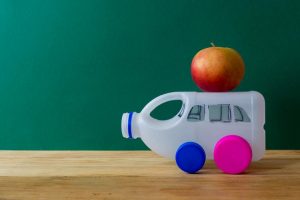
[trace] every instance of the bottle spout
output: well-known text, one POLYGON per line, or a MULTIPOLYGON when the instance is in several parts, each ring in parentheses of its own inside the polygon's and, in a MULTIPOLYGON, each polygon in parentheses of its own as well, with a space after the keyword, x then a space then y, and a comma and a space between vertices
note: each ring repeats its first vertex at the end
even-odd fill
POLYGON ((136 118, 138 113, 134 112, 130 112, 128 113, 123 113, 121 123, 121 128, 122 134, 124 138, 133 139, 134 139, 138 138, 138 134, 136 129, 135 118, 136 118))

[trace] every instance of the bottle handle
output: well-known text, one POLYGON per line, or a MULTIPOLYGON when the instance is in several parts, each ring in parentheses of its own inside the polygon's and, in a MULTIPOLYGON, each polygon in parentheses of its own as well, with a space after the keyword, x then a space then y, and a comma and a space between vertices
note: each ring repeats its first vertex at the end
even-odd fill
POLYGON ((141 114, 148 116, 150 116, 150 114, 155 108, 164 103, 175 100, 181 100, 184 105, 187 99, 183 93, 181 92, 172 92, 170 93, 169 93, 159 96, 151 101, 145 106, 141 112, 141 114))

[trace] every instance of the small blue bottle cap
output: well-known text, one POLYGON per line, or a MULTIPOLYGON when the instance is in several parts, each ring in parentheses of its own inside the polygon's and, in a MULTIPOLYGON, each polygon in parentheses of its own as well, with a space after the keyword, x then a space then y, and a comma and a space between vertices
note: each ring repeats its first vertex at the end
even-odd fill
POLYGON ((200 170, 203 166, 205 162, 206 158, 206 155, 204 149, 198 144, 194 142, 186 142, 181 145, 178 149, 176 153, 176 163, 179 168, 184 171, 188 173, 195 173, 200 170))

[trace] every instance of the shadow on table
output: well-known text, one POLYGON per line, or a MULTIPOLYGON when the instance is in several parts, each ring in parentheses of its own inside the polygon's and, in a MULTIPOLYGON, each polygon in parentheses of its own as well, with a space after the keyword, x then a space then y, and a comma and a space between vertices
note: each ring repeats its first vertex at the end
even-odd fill
POLYGON ((259 161, 255 162, 252 163, 247 171, 247 174, 277 174, 281 172, 279 171, 284 171, 285 174, 291 173, 295 170, 291 170, 294 168, 297 168, 297 163, 299 163, 299 160, 290 158, 279 158, 277 159, 263 159, 259 161))

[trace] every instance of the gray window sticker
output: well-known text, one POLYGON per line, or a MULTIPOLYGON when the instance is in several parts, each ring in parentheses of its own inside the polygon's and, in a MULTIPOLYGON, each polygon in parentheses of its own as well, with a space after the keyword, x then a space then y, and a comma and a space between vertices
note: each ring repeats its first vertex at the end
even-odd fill
POLYGON ((237 107, 239 106, 234 106, 234 109, 235 121, 243 121, 242 113, 241 113, 239 108, 237 107))
POLYGON ((188 115, 187 120, 190 121, 200 121, 204 120, 205 111, 205 107, 201 105, 196 105, 192 107, 188 115))
POLYGON ((221 113, 222 122, 229 122, 231 121, 231 117, 230 106, 229 104, 222 104, 222 108, 221 113))
POLYGON ((210 105, 208 106, 209 112, 209 120, 212 121, 221 121, 221 104, 217 105, 210 105))
POLYGON ((231 121, 231 117, 230 106, 229 104, 218 104, 216 105, 210 105, 208 106, 209 112, 209 120, 213 122, 229 122, 231 121))
POLYGON ((234 109, 235 121, 245 122, 249 122, 251 121, 244 109, 238 106, 234 106, 234 109))

